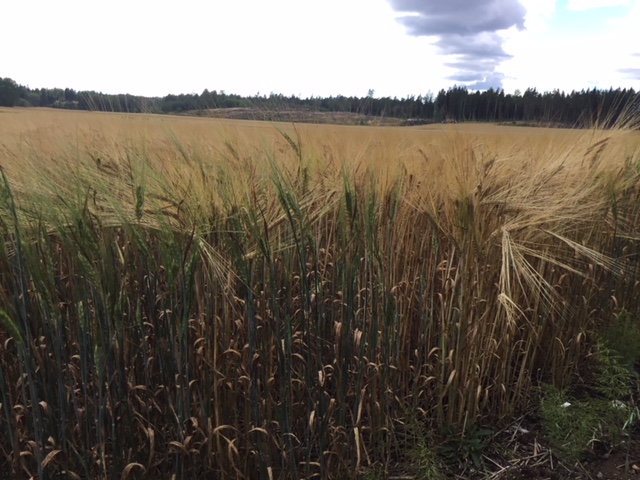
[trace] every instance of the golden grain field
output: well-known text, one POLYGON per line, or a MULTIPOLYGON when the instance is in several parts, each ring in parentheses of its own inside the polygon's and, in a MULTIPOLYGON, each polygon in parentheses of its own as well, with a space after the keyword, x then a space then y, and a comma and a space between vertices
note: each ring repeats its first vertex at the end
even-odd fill
POLYGON ((640 133, 628 130, 563 130, 474 124, 413 127, 358 127, 283 124, 150 115, 129 115, 35 109, 0 109, 0 226, 4 240, 0 260, 0 472, 51 479, 64 473, 73 478, 348 478, 376 469, 387 472, 403 462, 412 445, 449 426, 464 432, 468 425, 503 425, 530 408, 538 384, 568 385, 587 367, 595 335, 620 315, 637 315, 640 295, 640 133))

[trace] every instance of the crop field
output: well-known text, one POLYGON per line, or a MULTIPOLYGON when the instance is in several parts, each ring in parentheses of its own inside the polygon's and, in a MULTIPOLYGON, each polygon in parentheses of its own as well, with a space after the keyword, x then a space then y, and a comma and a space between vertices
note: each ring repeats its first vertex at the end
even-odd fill
POLYGON ((0 109, 0 470, 0 478, 259 478, 351 478, 415 463, 415 446, 436 442, 440 431, 465 433, 483 425, 504 426, 532 408, 540 385, 567 386, 588 371, 598 335, 621 316, 636 319, 640 306, 640 133, 636 130, 568 130, 472 124, 411 127, 371 127, 283 124, 215 119, 26 109, 0 109))

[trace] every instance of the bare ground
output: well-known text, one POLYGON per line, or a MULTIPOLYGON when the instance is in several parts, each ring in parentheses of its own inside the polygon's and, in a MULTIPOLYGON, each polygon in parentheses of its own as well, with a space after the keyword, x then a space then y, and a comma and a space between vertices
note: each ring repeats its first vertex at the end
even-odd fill
POLYGON ((624 444, 611 451, 597 444, 593 450, 585 459, 574 464, 568 464, 559 459, 547 443, 538 425, 523 419, 497 435, 493 442, 501 447, 493 449, 496 453, 488 454, 483 458, 486 469, 480 473, 465 471, 455 474, 453 478, 479 478, 497 480, 617 480, 640 479, 640 429, 636 428, 624 444))
POLYGON ((395 126, 403 125, 407 120, 391 117, 377 117, 355 113, 343 112, 327 112, 298 109, 269 110, 252 107, 254 108, 221 108, 187 112, 186 114, 191 115, 215 118, 223 118, 241 120, 256 120, 280 122, 308 123, 327 124, 358 125, 395 126))

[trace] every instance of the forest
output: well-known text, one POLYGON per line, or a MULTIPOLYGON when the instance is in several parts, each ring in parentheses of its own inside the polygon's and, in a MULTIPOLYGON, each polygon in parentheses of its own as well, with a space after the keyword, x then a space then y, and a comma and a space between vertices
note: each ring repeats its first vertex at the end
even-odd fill
POLYGON ((639 94, 632 89, 585 89, 568 93, 558 90, 540 92, 534 87, 508 94, 502 89, 490 89, 483 91, 471 91, 462 85, 440 90, 437 94, 430 92, 423 95, 409 95, 403 98, 377 97, 372 89, 363 97, 336 95, 338 96, 304 98, 273 93, 246 97, 221 91, 205 89, 202 93, 170 94, 163 97, 146 97, 127 94, 108 94, 92 91, 79 91, 69 88, 31 88, 21 85, 9 78, 0 78, 0 106, 37 107, 49 107, 67 109, 135 113, 185 113, 202 115, 211 109, 252 108, 264 111, 299 110, 327 112, 345 112, 376 117, 390 117, 410 120, 408 124, 450 121, 463 122, 521 122, 570 127, 578 127, 604 121, 613 124, 633 105, 637 105, 639 94))

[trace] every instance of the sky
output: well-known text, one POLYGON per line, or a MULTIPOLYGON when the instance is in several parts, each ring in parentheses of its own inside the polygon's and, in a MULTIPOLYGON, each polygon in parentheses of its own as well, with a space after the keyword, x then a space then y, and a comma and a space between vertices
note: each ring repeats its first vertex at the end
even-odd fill
POLYGON ((273 93, 303 96, 364 96, 373 88, 375 97, 421 95, 458 85, 473 89, 502 88, 508 93, 535 87, 540 91, 619 87, 640 89, 640 0, 185 0, 170 2, 159 0, 2 0, 0 38, 0 77, 9 77, 32 88, 55 87, 150 96, 185 93, 200 93, 205 89, 248 95, 273 93))

